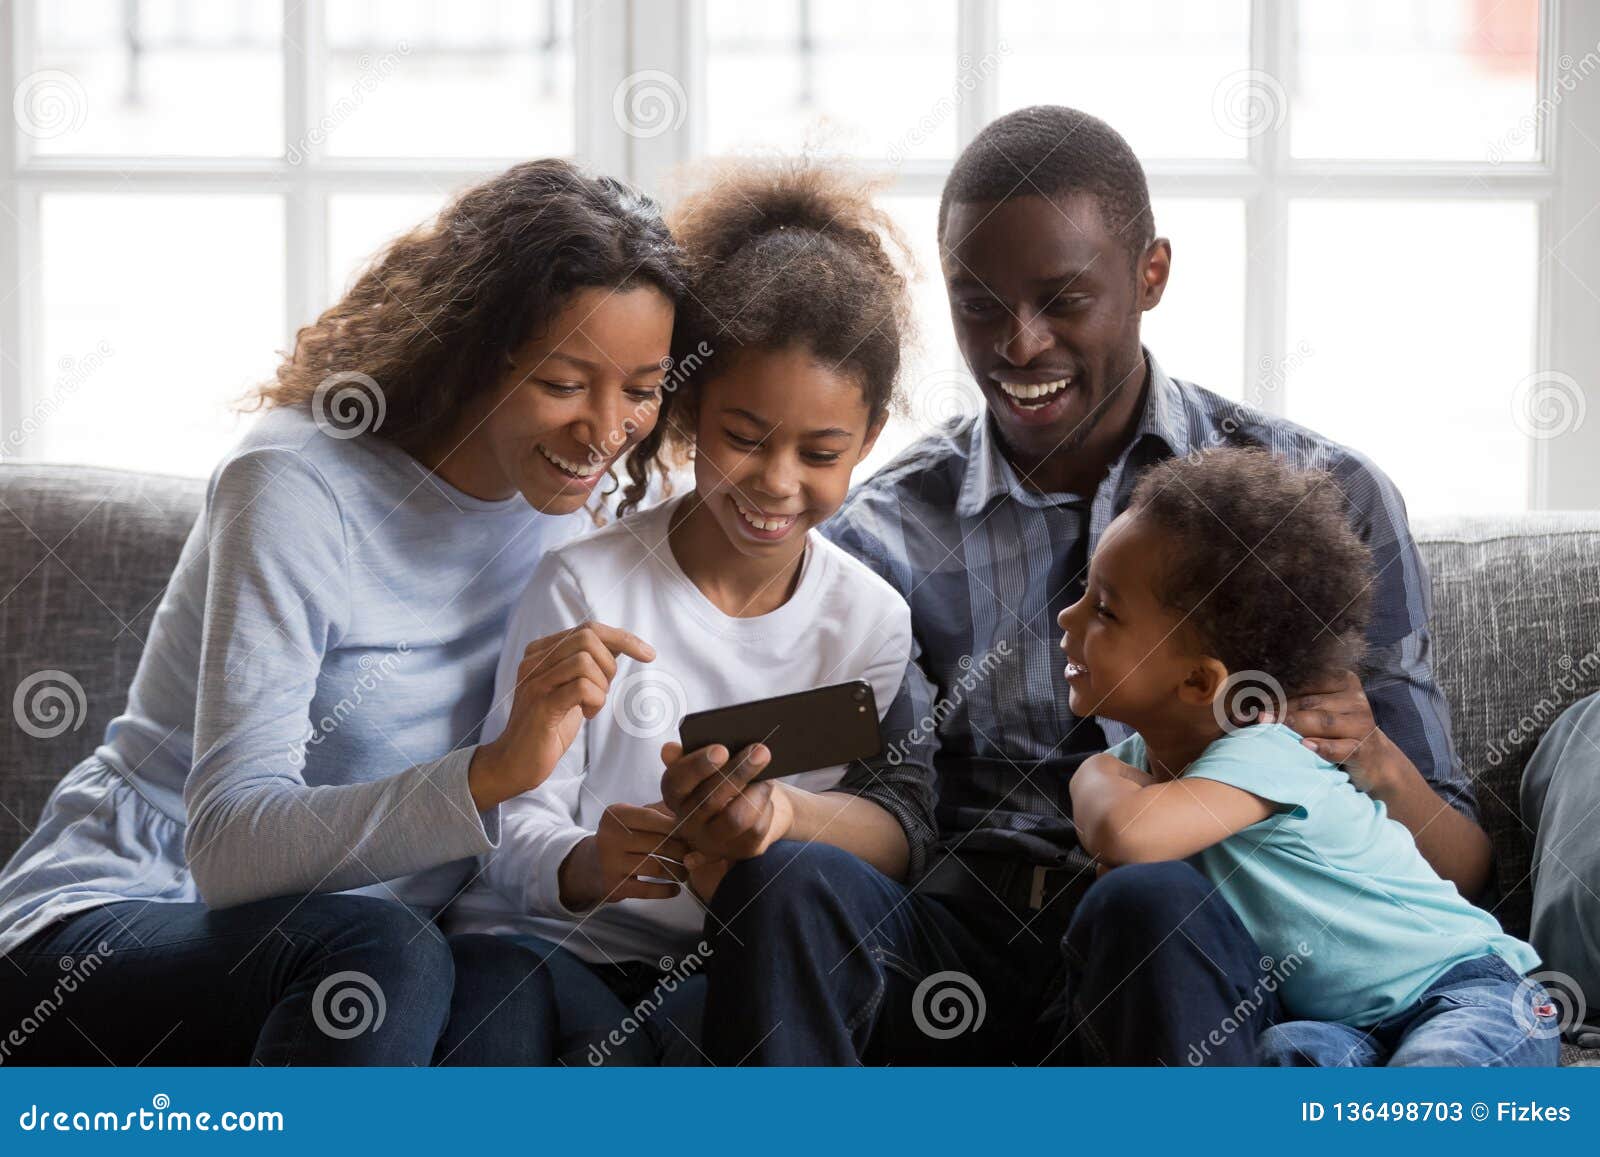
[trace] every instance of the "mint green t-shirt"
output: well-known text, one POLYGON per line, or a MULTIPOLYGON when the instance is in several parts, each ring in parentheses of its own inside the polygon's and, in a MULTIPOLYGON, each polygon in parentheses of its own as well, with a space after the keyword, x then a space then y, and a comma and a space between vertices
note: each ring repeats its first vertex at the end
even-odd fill
MULTIPOLYGON (((1425 861, 1407 828, 1387 816, 1386 806, 1355 787, 1345 772, 1303 746, 1300 735, 1282 724, 1250 726, 1214 741, 1184 774, 1235 786, 1283 809, 1190 858, 1232 906, 1265 955, 1286 1009, 1295 1017, 1368 1027, 1413 1005, 1430 985, 1456 964, 1493 952, 1524 973, 1540 962, 1533 947, 1504 933, 1495 918, 1467 901, 1425 861)), ((1110 749, 1110 755, 1148 772, 1145 742, 1137 734, 1110 749)))

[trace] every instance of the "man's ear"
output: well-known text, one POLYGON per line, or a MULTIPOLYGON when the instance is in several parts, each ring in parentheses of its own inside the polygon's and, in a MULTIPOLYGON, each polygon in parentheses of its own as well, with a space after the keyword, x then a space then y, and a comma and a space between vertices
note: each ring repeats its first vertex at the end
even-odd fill
POLYGON ((1212 704, 1225 687, 1229 674, 1225 665, 1214 657, 1207 656, 1199 658, 1178 689, 1180 700, 1187 705, 1197 707, 1212 704))
POLYGON ((1161 300, 1170 275, 1172 256, 1171 244, 1167 238, 1157 237, 1146 248, 1138 263, 1139 285, 1139 307, 1142 312, 1153 309, 1161 300))

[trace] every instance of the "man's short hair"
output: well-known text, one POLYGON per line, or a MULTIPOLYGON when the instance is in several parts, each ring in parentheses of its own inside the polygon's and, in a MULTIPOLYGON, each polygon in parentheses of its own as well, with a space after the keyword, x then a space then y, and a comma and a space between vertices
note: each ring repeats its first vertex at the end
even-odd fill
POLYGON ((1030 194, 1055 199, 1080 192, 1096 199, 1109 229, 1121 236, 1135 260, 1154 237, 1154 225, 1146 179, 1140 162, 1124 138, 1101 119, 1065 106, 1039 105, 1008 113, 985 126, 958 158, 944 186, 938 212, 939 237, 943 239, 950 205, 958 203, 1001 202, 1030 194))

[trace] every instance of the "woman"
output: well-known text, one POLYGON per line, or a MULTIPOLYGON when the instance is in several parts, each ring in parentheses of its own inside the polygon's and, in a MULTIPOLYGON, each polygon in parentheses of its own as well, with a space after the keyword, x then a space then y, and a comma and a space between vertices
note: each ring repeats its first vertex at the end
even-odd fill
POLYGON ((488 937, 441 938, 430 920, 498 839, 498 805, 548 777, 584 710, 576 660, 593 650, 649 658, 637 640, 602 625, 560 633, 528 647, 534 675, 516 690, 508 725, 494 743, 473 747, 490 699, 507 611, 545 549, 581 531, 598 483, 622 460, 635 480, 647 469, 635 445, 653 429, 683 270, 656 206, 609 179, 591 177, 561 161, 524 163, 460 195, 435 221, 398 239, 298 341, 258 401, 269 410, 219 466, 155 619, 123 714, 110 724, 103 744, 57 786, 36 831, 0 876, 0 951, 12 963, 0 992, 0 1020, 11 1025, 60 993, 64 958, 73 958, 69 1015, 46 1017, 7 1060, 25 1063, 518 1063, 546 1059, 550 1042, 496 1028, 548 999, 529 953, 488 937))

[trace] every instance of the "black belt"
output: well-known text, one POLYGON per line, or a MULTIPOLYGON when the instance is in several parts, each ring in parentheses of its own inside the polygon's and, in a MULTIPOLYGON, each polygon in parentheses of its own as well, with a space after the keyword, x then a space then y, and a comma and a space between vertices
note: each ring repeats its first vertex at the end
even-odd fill
POLYGON ((1096 877, 1095 863, 1081 849, 1073 848, 1056 864, 1034 864, 1020 858, 996 853, 953 850, 940 854, 916 890, 935 897, 950 898, 965 905, 998 899, 1013 910, 1035 912, 1065 904, 1069 914, 1096 877))

